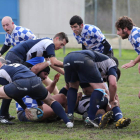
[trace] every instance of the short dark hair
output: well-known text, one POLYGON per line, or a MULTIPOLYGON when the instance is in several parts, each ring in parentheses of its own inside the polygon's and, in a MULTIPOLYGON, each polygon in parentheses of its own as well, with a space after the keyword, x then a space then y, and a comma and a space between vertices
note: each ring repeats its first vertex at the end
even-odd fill
POLYGON ((69 41, 67 36, 68 35, 63 32, 59 32, 61 33, 57 33, 54 37, 54 38, 59 37, 60 41, 61 40, 65 39, 67 44, 69 41))
POLYGON ((76 23, 79 25, 83 24, 83 21, 81 17, 77 15, 73 16, 70 20, 69 24, 72 25, 74 25, 76 23))
POLYGON ((132 19, 126 16, 123 16, 122 18, 121 16, 115 24, 116 29, 121 28, 122 30, 127 27, 129 30, 132 30, 133 26, 135 26, 135 25, 132 20, 132 19))

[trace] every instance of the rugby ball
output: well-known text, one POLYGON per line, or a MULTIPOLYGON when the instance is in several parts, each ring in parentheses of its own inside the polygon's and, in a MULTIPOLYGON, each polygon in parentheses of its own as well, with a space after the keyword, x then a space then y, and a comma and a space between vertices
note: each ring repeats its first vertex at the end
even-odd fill
POLYGON ((43 113, 45 113, 39 108, 31 108, 29 109, 33 117, 27 120, 35 121, 39 120, 43 117, 43 113))

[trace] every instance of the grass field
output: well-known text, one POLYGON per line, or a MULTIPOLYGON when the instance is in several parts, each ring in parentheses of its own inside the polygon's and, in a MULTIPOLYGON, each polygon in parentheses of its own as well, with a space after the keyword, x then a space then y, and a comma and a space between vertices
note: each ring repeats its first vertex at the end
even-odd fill
MULTIPOLYGON (((17 124, 11 126, 5 125, 0 124, 0 140, 17 140, 15 139, 22 140, 76 140, 129 140, 139 140, 140 138, 140 108, 139 110, 140 103, 140 99, 138 99, 138 93, 140 89, 140 76, 138 73, 138 69, 136 65, 135 67, 128 69, 121 69, 121 73, 122 73, 121 77, 118 83, 118 90, 117 92, 119 96, 121 109, 123 113, 124 117, 128 117, 131 118, 131 123, 127 128, 119 129, 115 129, 114 124, 110 125, 105 129, 102 130, 94 128, 85 128, 85 127, 82 121, 82 117, 79 115, 75 114, 75 125, 73 129, 67 129, 65 125, 62 121, 58 122, 50 123, 25 123, 19 122, 17 119, 13 121, 17 124)), ((119 60, 119 68, 123 64, 124 64, 137 57, 137 54, 132 50, 122 50, 122 57, 119 57, 119 53, 118 50, 114 50, 115 57, 116 56, 119 60)), ((16 116, 15 105, 15 101, 12 101, 10 108, 10 114, 16 116)), ((64 55, 62 50, 58 50, 60 51, 56 51, 56 56, 59 60, 63 61, 64 55)), ((64 79, 62 75, 57 85, 60 90, 65 84, 64 79)), ((53 80, 53 76, 57 73, 55 71, 51 70, 50 76, 53 80)), ((65 55, 69 52, 77 49, 66 49, 65 55)))

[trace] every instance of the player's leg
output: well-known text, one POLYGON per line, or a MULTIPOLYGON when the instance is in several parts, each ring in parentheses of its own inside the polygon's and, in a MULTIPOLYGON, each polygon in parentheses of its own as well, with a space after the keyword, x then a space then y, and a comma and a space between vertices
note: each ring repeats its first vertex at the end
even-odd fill
MULTIPOLYGON (((14 124, 13 122, 11 122, 9 120, 5 118, 5 116, 2 116, 3 114, 5 115, 4 113, 7 113, 9 109, 9 106, 8 106, 8 110, 6 111, 4 110, 5 108, 4 108, 5 106, 2 106, 2 112, 1 112, 0 121, 1 123, 3 123, 3 124, 14 124)), ((4 91, 4 86, 0 87, 0 97, 1 99, 9 99, 5 101, 8 101, 8 104, 11 99, 9 96, 6 95, 5 91, 4 91)), ((7 106, 6 106, 6 109, 7 109, 7 106)), ((9 115, 8 113, 7 115, 9 115)), ((10 105, 10 104, 9 104, 10 105)))
POLYGON ((74 127, 73 126, 73 125, 69 120, 67 117, 65 112, 64 111, 64 110, 60 104, 61 103, 59 103, 55 100, 54 99, 50 93, 48 91, 48 93, 47 97, 42 101, 47 104, 53 109, 54 113, 60 117, 61 118, 62 118, 68 128, 74 127))
POLYGON ((12 99, 7 100, 9 99, 3 99, 2 102, 0 112, 0 117, 2 117, 8 120, 12 120, 16 118, 15 117, 10 115, 9 112, 10 102, 11 104, 12 99))
MULTIPOLYGON (((46 119, 50 120, 51 119, 52 120, 56 118, 57 116, 54 112, 51 107, 46 104, 43 104, 43 113, 44 111, 43 118, 40 120, 46 120, 46 119)), ((67 105, 67 100, 65 95, 61 94, 56 94, 58 95, 53 95, 53 98, 57 101, 66 109, 67 105)))
POLYGON ((121 110, 119 106, 119 102, 118 97, 117 95, 115 99, 117 100, 111 102, 110 105, 111 105, 111 109, 113 112, 113 118, 116 122, 115 127, 118 128, 122 128, 127 126, 131 123, 131 119, 129 118, 127 118, 123 117, 122 111, 121 110))
MULTIPOLYGON (((75 60, 80 60, 76 57, 78 56, 72 53, 71 53, 67 55, 64 60, 64 66, 65 76, 65 80, 69 87, 69 88, 67 92, 67 96, 68 112, 68 117, 73 123, 74 119, 73 115, 77 99, 77 93, 79 86, 79 79, 78 74, 80 69, 81 70, 79 67, 79 64, 78 63, 74 63, 75 60)), ((80 58, 82 58, 81 56, 80 58)))
MULTIPOLYGON (((100 118, 98 122, 98 124, 94 119, 97 117, 96 114, 100 107, 102 103, 102 101, 100 100, 104 99, 104 95, 106 94, 103 89, 104 89, 104 85, 103 83, 94 84, 92 82, 91 86, 94 88, 95 88, 91 95, 90 102, 90 104, 88 112, 88 117, 90 118, 86 118, 85 122, 88 124, 88 123, 91 124, 89 123, 93 124, 93 126, 102 128, 106 127, 109 121, 113 114, 111 111, 106 113, 107 114, 101 115, 103 114, 98 115, 98 118, 100 118)), ((106 104, 108 103, 107 101, 106 104)))
MULTIPOLYGON (((52 82, 52 81, 48 76, 44 81, 43 79, 43 83, 47 86, 51 84, 52 82)), ((57 87, 56 85, 53 91, 54 96, 55 95, 59 93, 59 91, 57 87)))

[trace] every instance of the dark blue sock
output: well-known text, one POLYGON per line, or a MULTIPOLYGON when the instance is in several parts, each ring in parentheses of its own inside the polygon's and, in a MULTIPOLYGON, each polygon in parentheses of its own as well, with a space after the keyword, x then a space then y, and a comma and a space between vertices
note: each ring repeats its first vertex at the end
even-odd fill
POLYGON ((67 96, 67 92, 68 90, 67 89, 63 87, 59 92, 59 94, 65 94, 63 95, 67 96))
POLYGON ((95 119, 98 124, 99 124, 103 115, 104 114, 99 114, 95 116, 95 119))
POLYGON ((102 92, 98 90, 94 90, 91 95, 90 102, 90 104, 88 112, 88 117, 92 120, 94 120, 96 113, 100 106, 101 100, 103 96, 103 93, 102 92))
POLYGON ((69 88, 68 93, 67 91, 67 96, 68 110, 68 114, 73 114, 76 104, 77 98, 77 89, 73 88, 69 88))
POLYGON ((67 117, 66 112, 65 114, 64 110, 60 104, 61 103, 59 103, 56 101, 52 103, 51 106, 51 107, 55 113, 57 115, 61 118, 62 118, 66 125, 67 122, 70 122, 68 118, 67 117))
POLYGON ((117 121, 123 117, 122 113, 119 107, 117 106, 112 109, 113 113, 113 119, 117 121))
POLYGON ((9 110, 10 104, 12 100, 13 99, 3 99, 2 102, 0 114, 0 116, 7 116, 8 118, 9 114, 9 110))

